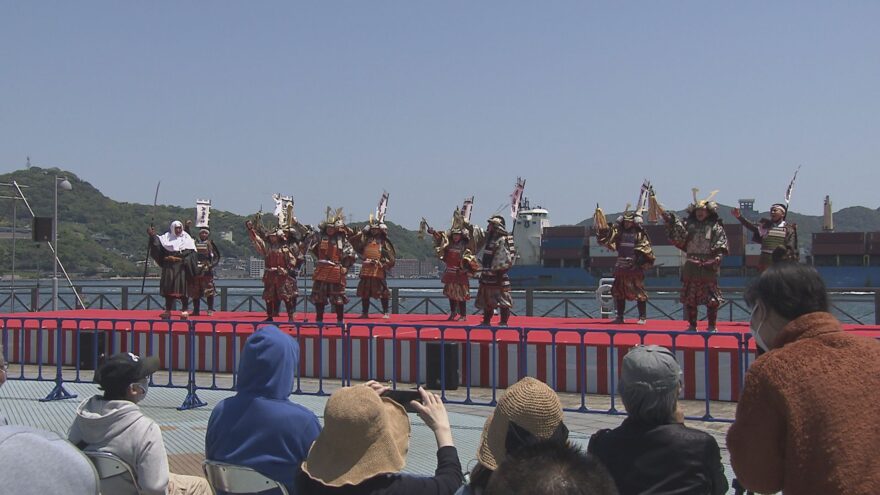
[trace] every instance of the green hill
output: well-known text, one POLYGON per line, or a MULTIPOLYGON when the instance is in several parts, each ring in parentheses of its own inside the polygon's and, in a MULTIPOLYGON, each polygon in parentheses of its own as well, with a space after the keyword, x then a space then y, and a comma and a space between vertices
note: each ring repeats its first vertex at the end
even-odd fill
MULTIPOLYGON (((72 191, 59 191, 59 258, 72 276, 137 276, 142 274, 143 265, 137 266, 145 259, 147 240, 146 230, 154 213, 151 205, 115 201, 73 173, 55 168, 47 169, 33 167, 0 175, 0 182, 10 183, 14 180, 29 187, 22 189, 36 216, 52 217, 53 211, 53 181, 55 176, 66 176, 72 185, 72 191)), ((224 257, 246 258, 255 254, 244 226, 247 217, 212 208, 211 215, 212 236, 224 257), (233 242, 223 240, 219 235, 231 231, 233 242)), ((30 236, 19 234, 16 245, 16 272, 20 276, 51 272, 52 268, 52 256, 48 245, 31 241, 30 236)), ((398 250, 399 257, 424 259, 434 257, 429 240, 417 240, 416 233, 389 222, 389 233, 398 250)), ((183 220, 195 218, 195 207, 187 208, 170 205, 158 205, 155 211, 155 224, 158 231, 164 231, 173 219, 183 220)), ((0 274, 5 275, 11 272, 11 240, 2 240, 0 244, 0 274)), ((26 207, 18 201, 16 222, 19 233, 24 229, 30 229, 32 218, 26 207)), ((8 231, 12 224, 12 200, 6 200, 0 216, 0 226, 8 231)), ((272 226, 275 222, 273 215, 264 215, 263 222, 272 226)), ((15 188, 5 188, 3 196, 16 196, 15 188)))

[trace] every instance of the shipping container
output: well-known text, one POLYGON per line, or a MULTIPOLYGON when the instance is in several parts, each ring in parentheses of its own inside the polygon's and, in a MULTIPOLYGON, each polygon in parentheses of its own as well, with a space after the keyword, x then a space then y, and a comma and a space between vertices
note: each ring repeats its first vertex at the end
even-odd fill
POLYGON ((866 233, 866 242, 870 244, 880 244, 880 232, 870 232, 866 233))
POLYGON ((822 244, 865 244, 866 238, 866 234, 863 232, 821 232, 817 233, 813 233, 813 245, 822 244))
POLYGON ((867 245, 866 252, 867 254, 872 255, 880 255, 880 240, 877 240, 867 245))
POLYGON ((588 228, 584 226, 557 226, 553 227, 545 227, 543 231, 543 238, 570 237, 589 237, 588 228))
POLYGON ((744 266, 744 256, 737 256, 729 255, 723 257, 721 265, 724 268, 738 268, 744 266))
POLYGON ((577 238, 579 237, 553 237, 549 238, 543 238, 541 242, 541 248, 579 248, 590 245, 589 241, 590 237, 577 238))
POLYGON ((660 245, 658 246, 653 246, 653 251, 655 256, 678 256, 682 255, 682 251, 676 247, 671 245, 660 245))
POLYGON ((588 251, 590 256, 616 256, 616 252, 609 249, 603 246, 599 245, 590 245, 588 251))
POLYGON ((868 266, 880 266, 880 255, 870 255, 869 257, 868 266))
POLYGON ((813 255, 813 262, 814 266, 838 266, 838 260, 836 255, 813 255))
POLYGON ((665 226, 661 224, 655 225, 642 225, 653 246, 671 245, 671 242, 668 238, 665 226))
POLYGON ((866 261, 866 256, 862 255, 839 255, 838 258, 839 262, 839 266, 864 266, 866 261))
POLYGON ((601 269, 606 268, 613 268, 616 262, 616 257, 592 257, 590 260, 590 264, 591 268, 597 268, 601 269))
POLYGON ((864 243, 850 243, 828 244, 815 244, 814 242, 812 249, 814 255, 845 255, 849 256, 866 254, 866 247, 864 243))
POLYGON ((760 262, 760 255, 751 255, 747 254, 745 257, 745 266, 754 268, 759 266, 760 262))
POLYGON ((759 256, 761 253, 761 245, 756 243, 750 243, 745 245, 745 256, 759 256))
POLYGON ((580 259, 588 256, 588 251, 584 247, 580 248, 542 248, 541 253, 542 258, 576 259, 580 259))

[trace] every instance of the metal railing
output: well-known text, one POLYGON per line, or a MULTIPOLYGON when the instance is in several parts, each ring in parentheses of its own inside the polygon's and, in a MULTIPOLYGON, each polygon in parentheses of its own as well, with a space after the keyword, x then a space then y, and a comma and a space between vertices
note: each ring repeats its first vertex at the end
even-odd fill
MULTIPOLYGON (((290 322, 279 326, 300 344, 301 353, 293 394, 326 395, 325 381, 344 386, 356 380, 378 379, 390 381, 393 388, 403 384, 423 384, 434 379, 444 400, 451 403, 495 406, 498 392, 525 376, 535 376, 560 392, 579 395, 579 405, 566 410, 584 413, 623 414, 615 394, 620 360, 629 348, 638 344, 661 344, 671 349, 678 357, 684 371, 682 398, 703 401, 703 413, 688 419, 729 422, 733 418, 712 409, 716 401, 736 401, 754 351, 749 349, 749 333, 704 333, 640 330, 613 330, 585 327, 559 328, 503 327, 457 325, 418 325, 401 323, 360 321, 337 324, 290 322), (489 390, 490 396, 481 398, 473 389, 489 390), (450 376, 447 365, 455 368, 450 376), (457 377, 449 384, 447 376, 457 377)), ((65 383, 88 383, 102 356, 127 351, 159 357, 163 368, 151 377, 151 386, 186 389, 180 410, 206 405, 198 396, 198 390, 234 390, 244 340, 265 323, 252 321, 161 321, 144 319, 12 317, 1 317, 3 350, 10 364, 9 379, 55 382, 44 401, 76 397, 63 388, 65 383)))
MULTIPOLYGON (((514 302, 514 316, 529 316, 577 318, 603 318, 603 309, 595 288, 590 290, 529 288, 511 291, 514 302)), ((140 309, 160 309, 164 305, 157 288, 151 287, 142 295, 139 289, 129 285, 110 286, 81 284, 76 286, 77 292, 81 295, 86 308, 119 310, 140 309)), ((873 288, 845 288, 830 290, 833 313, 844 323, 880 325, 880 290, 873 288)), ((448 311, 446 299, 440 287, 391 287, 390 311, 395 314, 440 314, 448 311)), ((218 311, 265 311, 261 287, 241 285, 218 285, 216 301, 218 311)), ((18 286, 14 293, 7 287, 0 287, 0 312, 37 312, 47 310, 52 304, 45 292, 50 288, 18 286)), ((682 308, 678 301, 678 287, 664 288, 649 288, 649 318, 682 319, 682 308)), ((732 321, 746 321, 750 312, 742 298, 742 288, 724 288, 724 300, 718 317, 732 321)), ((77 309, 78 303, 72 290, 62 290, 59 295, 59 307, 63 309, 77 309)), ((301 286, 298 311, 308 311, 307 290, 301 286)), ((359 301, 352 301, 350 309, 358 308, 359 301)), ((348 295, 354 300, 354 289, 348 288, 348 295)), ((634 310, 629 303, 628 314, 634 310)))

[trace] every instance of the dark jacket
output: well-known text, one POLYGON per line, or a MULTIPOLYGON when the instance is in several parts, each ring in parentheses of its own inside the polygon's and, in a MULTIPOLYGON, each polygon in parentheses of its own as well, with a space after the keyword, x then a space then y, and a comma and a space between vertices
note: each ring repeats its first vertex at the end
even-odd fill
POLYGON ((723 470, 719 447, 715 439, 709 434, 678 423, 658 425, 649 425, 628 417, 618 428, 601 430, 594 434, 589 442, 588 451, 601 459, 616 482, 620 495, 653 494, 698 495, 727 493, 728 483, 723 470))
POLYGON ((434 478, 401 474, 382 475, 371 478, 357 485, 347 485, 340 487, 332 487, 321 484, 303 473, 298 492, 302 494, 319 495, 453 495, 463 483, 462 471, 456 448, 452 446, 441 447, 437 452, 437 467, 434 478))
POLYGON ((274 326, 264 326, 249 337, 242 353, 237 384, 237 394, 218 403, 211 415, 206 432, 205 449, 207 459, 249 467, 292 488, 311 445, 320 432, 320 425, 314 413, 304 407, 289 400, 299 359, 299 347, 295 340, 274 326))

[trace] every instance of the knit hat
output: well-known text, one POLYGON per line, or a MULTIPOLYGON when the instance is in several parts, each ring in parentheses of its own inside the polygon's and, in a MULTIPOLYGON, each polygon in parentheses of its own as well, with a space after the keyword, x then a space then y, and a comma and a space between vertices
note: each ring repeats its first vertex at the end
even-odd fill
POLYGON ((94 382, 98 383, 103 390, 111 390, 140 381, 156 372, 160 366, 159 359, 153 356, 149 357, 142 357, 129 352, 123 352, 114 355, 101 364, 95 373, 94 382))
POLYGON ((618 385, 618 390, 629 413, 642 416, 651 414, 675 389, 680 384, 681 376, 681 369, 673 353, 665 347, 654 345, 638 345, 629 350, 622 362, 620 379, 618 385))
POLYGON ((324 427, 312 445, 306 460, 302 464, 302 471, 315 480, 327 486, 340 487, 344 485, 356 485, 377 475, 396 473, 404 469, 410 434, 410 423, 404 407, 388 398, 383 398, 366 385, 342 388, 334 392, 327 402, 324 413, 324 427))
POLYGON ((480 445, 477 454, 478 461, 487 468, 494 470, 504 461, 508 453, 507 449, 509 430, 514 429, 523 430, 528 434, 544 441, 555 436, 560 428, 564 428, 562 406, 557 394, 546 384, 532 377, 525 377, 507 389, 504 394, 498 401, 497 407, 487 419, 483 429, 480 445))

